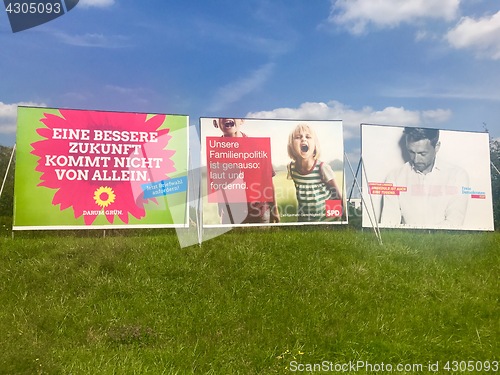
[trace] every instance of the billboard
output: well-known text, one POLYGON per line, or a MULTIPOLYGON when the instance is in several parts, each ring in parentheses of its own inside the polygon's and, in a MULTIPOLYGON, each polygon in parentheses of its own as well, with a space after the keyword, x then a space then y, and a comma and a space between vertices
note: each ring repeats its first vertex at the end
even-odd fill
POLYGON ((490 170, 489 137, 487 133, 470 132, 408 127, 386 126, 361 124, 362 156, 364 169, 362 185, 363 197, 369 208, 364 210, 362 221, 364 227, 378 226, 382 228, 450 229, 457 230, 494 230, 490 170))
POLYGON ((200 118, 201 133, 202 195, 202 221, 204 227, 214 227, 260 225, 288 225, 346 223, 344 184, 344 157, 342 121, 316 121, 220 118, 200 118))
POLYGON ((184 227, 188 224, 187 207, 188 145, 188 117, 180 115, 152 114, 30 107, 18 107, 18 117, 13 229, 96 229, 136 227, 184 227))

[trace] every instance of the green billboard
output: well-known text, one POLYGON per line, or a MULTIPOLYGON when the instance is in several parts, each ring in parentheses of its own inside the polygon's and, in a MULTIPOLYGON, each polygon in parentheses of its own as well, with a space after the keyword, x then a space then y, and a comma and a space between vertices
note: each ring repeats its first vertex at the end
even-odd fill
POLYGON ((174 115, 29 107, 19 107, 18 112, 17 146, 14 203, 13 230, 48 229, 105 229, 133 227, 141 228, 156 227, 187 227, 188 157, 188 116, 174 115))

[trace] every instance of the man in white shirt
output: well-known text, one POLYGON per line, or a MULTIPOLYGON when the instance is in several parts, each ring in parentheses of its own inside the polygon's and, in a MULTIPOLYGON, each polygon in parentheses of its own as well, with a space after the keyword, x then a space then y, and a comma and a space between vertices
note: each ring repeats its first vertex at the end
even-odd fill
POLYGON ((448 163, 437 158, 440 145, 438 129, 415 128, 408 127, 404 129, 405 144, 410 160, 397 170, 391 172, 387 177, 386 182, 398 187, 398 195, 384 195, 380 220, 382 226, 403 226, 419 228, 457 228, 463 225, 468 203, 468 194, 462 194, 462 188, 468 186, 468 175, 462 168, 448 163))

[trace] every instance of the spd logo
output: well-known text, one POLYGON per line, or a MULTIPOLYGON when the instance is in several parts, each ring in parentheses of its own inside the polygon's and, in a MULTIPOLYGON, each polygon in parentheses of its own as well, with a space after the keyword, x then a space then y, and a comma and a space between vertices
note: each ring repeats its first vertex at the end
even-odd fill
POLYGON ((326 200, 325 202, 326 216, 328 218, 337 217, 341 217, 342 215, 342 201, 340 200, 326 200))
POLYGON ((7 12, 12 31, 14 33, 28 29, 43 24, 61 16, 68 12, 76 6, 79 0, 40 0, 36 1, 32 0, 4 0, 5 7, 7 12))

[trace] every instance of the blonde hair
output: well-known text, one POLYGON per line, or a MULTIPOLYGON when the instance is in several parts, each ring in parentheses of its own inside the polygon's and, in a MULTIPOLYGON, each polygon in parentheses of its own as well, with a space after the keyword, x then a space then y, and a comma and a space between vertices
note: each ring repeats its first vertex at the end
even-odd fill
POLYGON ((293 140, 296 134, 303 132, 306 132, 312 135, 315 144, 315 148, 313 156, 315 160, 319 159, 321 151, 320 146, 317 135, 314 131, 308 124, 304 123, 299 123, 295 128, 290 134, 288 140, 287 150, 288 154, 291 159, 296 160, 297 156, 293 149, 293 140))

